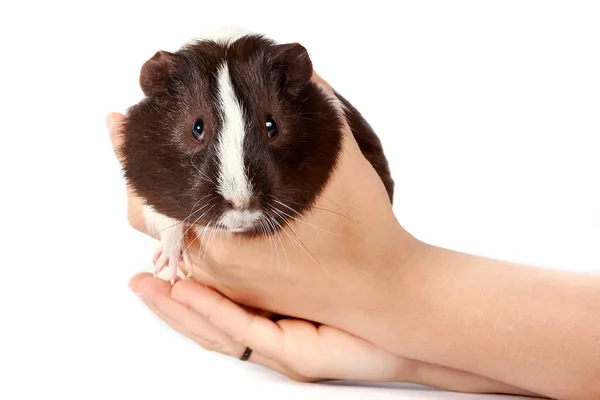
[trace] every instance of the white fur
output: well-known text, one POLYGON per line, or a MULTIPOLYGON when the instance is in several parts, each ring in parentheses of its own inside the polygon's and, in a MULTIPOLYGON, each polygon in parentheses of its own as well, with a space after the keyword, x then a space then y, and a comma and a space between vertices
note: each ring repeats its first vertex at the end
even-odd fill
POLYGON ((174 225, 179 222, 162 214, 157 212, 154 208, 148 205, 143 205, 143 211, 146 228, 149 232, 161 232, 157 236, 157 238, 165 236, 165 232, 169 231, 172 232, 179 225, 174 225))
POLYGON ((224 119, 217 150, 219 167, 218 187, 217 191, 227 200, 233 203, 236 208, 243 208, 248 205, 252 192, 252 188, 246 174, 244 159, 244 150, 245 124, 243 111, 232 86, 227 63, 223 63, 218 72, 218 82, 219 104, 224 119))
POLYGON ((262 213, 260 211, 236 210, 231 210, 224 212, 220 219, 220 224, 226 227, 229 231, 236 232, 241 232, 246 230, 250 228, 262 217, 262 213))
POLYGON ((199 40, 211 40, 220 43, 230 44, 234 42, 238 39, 246 35, 255 34, 255 32, 249 30, 241 27, 227 26, 222 26, 220 27, 206 30, 202 32, 197 36, 191 39, 189 43, 199 40))
MULTIPOLYGON (((160 245, 159 250, 163 252, 156 265, 166 262, 169 270, 169 280, 173 281, 177 273, 181 250, 183 250, 183 225, 176 220, 159 213, 150 206, 144 204, 143 209, 142 208, 147 231, 155 235, 155 238, 160 240, 160 245)), ((162 269, 156 269, 155 273, 159 273, 162 269)))

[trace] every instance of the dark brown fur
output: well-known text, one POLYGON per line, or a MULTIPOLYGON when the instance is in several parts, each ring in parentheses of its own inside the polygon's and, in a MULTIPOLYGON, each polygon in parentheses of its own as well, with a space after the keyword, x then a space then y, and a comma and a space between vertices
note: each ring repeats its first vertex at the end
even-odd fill
MULTIPOLYGON (((216 71, 221 62, 227 61, 234 89, 246 115, 245 166, 254 189, 253 206, 271 215, 278 224, 266 225, 244 234, 260 235, 265 227, 269 232, 280 229, 291 216, 296 217, 310 208, 324 188, 336 164, 341 144, 341 121, 329 99, 311 80, 312 64, 305 48, 297 44, 277 44, 259 35, 250 35, 236 41, 228 47, 221 43, 200 40, 173 53, 161 51, 143 65, 139 82, 147 97, 128 110, 124 126, 124 138, 121 151, 124 156, 124 175, 131 188, 158 212, 175 219, 201 225, 212 223, 230 206, 216 191, 217 174, 216 143, 223 121, 217 102, 216 71), (192 137, 191 128, 197 118, 203 118, 205 125, 205 139, 202 144, 192 137), (268 115, 275 116, 280 130, 275 137, 269 139, 263 124, 268 115)), ((379 174, 393 201, 393 183, 380 141, 369 125, 349 102, 337 94, 347 108, 346 117, 363 153, 379 174)))

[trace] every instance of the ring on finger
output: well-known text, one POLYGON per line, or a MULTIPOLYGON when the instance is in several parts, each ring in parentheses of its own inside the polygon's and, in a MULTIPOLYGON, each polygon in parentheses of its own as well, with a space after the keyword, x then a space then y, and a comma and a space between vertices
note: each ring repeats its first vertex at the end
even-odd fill
POLYGON ((247 346, 243 354, 240 358, 241 361, 247 361, 249 358, 252 352, 252 349, 248 347, 247 346))

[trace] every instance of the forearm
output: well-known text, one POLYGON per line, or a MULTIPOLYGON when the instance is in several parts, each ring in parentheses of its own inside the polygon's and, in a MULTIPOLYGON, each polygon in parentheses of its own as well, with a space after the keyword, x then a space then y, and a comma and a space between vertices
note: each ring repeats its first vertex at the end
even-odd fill
POLYGON ((386 332, 395 332, 395 336, 378 333, 377 340, 379 345, 405 356, 462 370, 488 377, 552 397, 570 400, 600 398, 600 277, 527 267, 454 252, 426 245, 409 270, 404 272, 399 283, 403 290, 396 292, 396 299, 392 310, 394 325, 386 332))
POLYGON ((399 380, 405 382, 417 384, 446 390, 466 393, 489 394, 507 394, 534 397, 541 397, 540 395, 497 381, 484 377, 442 366, 414 360, 409 360, 408 376, 403 375, 399 380))

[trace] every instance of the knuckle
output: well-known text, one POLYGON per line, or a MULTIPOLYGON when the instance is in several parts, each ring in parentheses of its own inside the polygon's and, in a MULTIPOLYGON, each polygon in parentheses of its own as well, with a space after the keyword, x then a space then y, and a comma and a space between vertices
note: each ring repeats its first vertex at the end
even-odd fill
POLYGON ((250 329, 254 325, 256 320, 256 316, 253 314, 247 314, 249 315, 249 319, 247 323, 244 327, 236 336, 236 342, 238 342, 244 346, 248 345, 247 344, 247 340, 246 338, 250 329))
POLYGON ((210 340, 200 337, 196 335, 193 335, 193 340, 198 344, 204 349, 211 352, 215 352, 222 353, 224 350, 224 346, 220 343, 216 341, 210 340))
POLYGON ((202 316, 206 318, 206 319, 210 324, 215 325, 215 315, 219 315, 219 311, 222 306, 223 300, 224 302, 224 297, 220 294, 215 296, 213 302, 214 302, 214 306, 210 307, 208 307, 202 312, 202 316))

